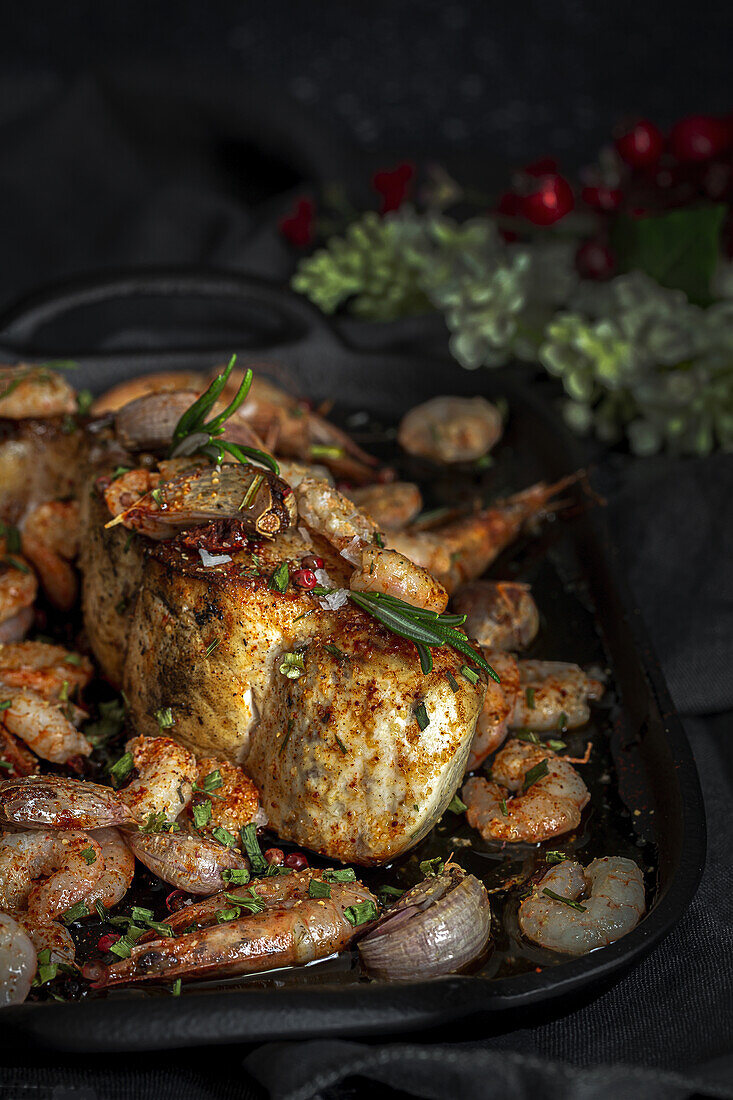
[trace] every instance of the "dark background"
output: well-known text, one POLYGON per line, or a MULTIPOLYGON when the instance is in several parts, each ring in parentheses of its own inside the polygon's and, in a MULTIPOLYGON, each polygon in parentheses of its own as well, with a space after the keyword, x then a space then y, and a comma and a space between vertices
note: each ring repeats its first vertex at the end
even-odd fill
MULTIPOLYGON (((37 286, 70 275, 138 264, 200 264, 286 277, 293 261, 275 229, 279 213, 310 186, 343 178, 354 196, 367 194, 370 172, 408 157, 442 162, 460 178, 488 188, 501 185, 515 166, 551 154, 569 171, 592 159, 620 117, 639 112, 665 127, 681 114, 733 109, 730 69, 733 17, 731 4, 561 0, 527 3, 304 0, 232 2, 5 3, 0 28, 0 307, 37 286)), ((48 1052, 0 1071, 1 1100, 82 1100, 246 1097, 256 1094, 250 1071, 278 1097, 408 1096, 611 1097, 730 1096, 733 938, 729 769, 733 688, 729 669, 733 616, 731 459, 634 461, 616 454, 604 469, 619 550, 698 760, 710 821, 710 856, 698 899, 670 939, 612 991, 573 1015, 490 1040, 477 1029, 445 1032, 405 1047, 303 1044, 287 1050, 190 1052, 136 1059, 63 1059, 48 1052), (326 1067, 329 1080, 349 1076, 347 1090, 313 1084, 326 1067)))

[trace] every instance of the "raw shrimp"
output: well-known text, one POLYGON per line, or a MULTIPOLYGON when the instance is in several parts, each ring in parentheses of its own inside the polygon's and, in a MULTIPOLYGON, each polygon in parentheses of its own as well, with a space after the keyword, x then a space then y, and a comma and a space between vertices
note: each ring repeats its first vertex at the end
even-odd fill
POLYGON ((101 846, 89 833, 74 831, 38 831, 4 833, 0 839, 0 906, 4 909, 27 909, 31 917, 42 922, 53 920, 86 897, 102 876, 104 869, 101 846))
POLYGON ((461 585, 480 576, 503 550, 515 539, 529 522, 552 510, 551 501, 556 494, 577 480, 577 474, 550 485, 541 482, 505 500, 465 517, 426 531, 406 531, 392 534, 385 541, 388 547, 396 550, 430 571, 450 594, 461 585))
POLYGON ((221 467, 208 463, 192 463, 188 460, 181 471, 170 479, 162 480, 162 473, 136 469, 123 474, 109 484, 104 493, 106 502, 114 517, 107 527, 121 523, 156 540, 172 538, 182 528, 217 520, 236 519, 246 531, 260 538, 273 538, 293 525, 297 517, 293 491, 283 480, 264 468, 226 461, 221 467))
POLYGON ((37 965, 36 951, 30 937, 24 928, 9 914, 0 912, 0 1007, 23 1003, 28 995, 37 965))
POLYGON ((468 771, 475 770, 487 756, 501 745, 509 730, 526 728, 542 731, 576 728, 586 723, 591 715, 586 701, 599 699, 603 695, 604 684, 589 676, 577 665, 561 662, 518 660, 511 655, 482 648, 483 655, 500 677, 500 683, 489 682, 483 709, 478 720, 467 766, 468 771))
POLYGON ((506 738, 513 716, 520 688, 520 678, 516 659, 508 654, 484 650, 484 656, 499 677, 499 684, 489 677, 483 706, 477 722, 466 769, 472 772, 494 751, 499 747, 506 738))
POLYGON ((85 895, 84 900, 90 909, 98 902, 106 908, 111 908, 122 900, 131 886, 135 868, 135 859, 119 831, 114 828, 104 828, 91 831, 89 835, 99 844, 104 862, 104 872, 90 892, 85 895))
POLYGON ((19 364, 11 367, 7 366, 0 367, 0 417, 14 420, 29 419, 40 419, 74 413, 77 409, 75 390, 59 374, 46 367, 27 364, 19 364))
POLYGON ((66 763, 76 755, 89 756, 93 747, 76 727, 84 716, 84 712, 68 703, 61 704, 50 702, 37 692, 31 689, 7 688, 0 685, 0 720, 9 732, 19 738, 40 757, 53 763, 66 763))
POLYGON ((75 958, 75 944, 68 930, 62 925, 55 921, 41 921, 26 913, 14 912, 13 917, 21 927, 25 930, 32 942, 37 954, 47 950, 50 962, 72 964, 75 958))
POLYGON ((246 861, 237 849, 228 847, 211 839, 182 832, 137 832, 125 830, 126 841, 136 858, 157 876, 172 885, 189 893, 200 894, 210 894, 226 888, 226 884, 222 876, 222 871, 247 868, 246 861))
MULTIPOLYGON (((317 461, 323 463, 338 476, 357 483, 374 481, 377 460, 365 452, 347 435, 323 417, 312 411, 306 403, 297 400, 260 375, 255 375, 245 403, 238 413, 265 442, 267 449, 274 453, 308 462, 317 461)), ((231 399, 241 384, 243 372, 234 370, 221 397, 231 399)), ((221 373, 218 368, 213 374, 221 373)))
POLYGON ((33 775, 39 771, 38 759, 16 738, 0 723, 0 793, 3 779, 33 775))
POLYGON ((77 500, 51 501, 40 504, 27 514, 21 525, 22 554, 32 563, 37 572, 44 590, 52 604, 60 610, 68 611, 74 606, 78 593, 78 579, 72 564, 78 554, 80 526, 80 508, 77 500))
POLYGON ((415 483, 394 481, 390 483, 372 485, 347 491, 345 495, 374 520, 382 531, 399 531, 412 522, 421 511, 423 502, 419 487, 415 483))
POLYGON ((492 650, 512 651, 526 647, 535 637, 539 628, 539 611, 530 591, 530 586, 519 582, 479 580, 460 586, 452 597, 452 608, 456 613, 467 615, 464 630, 482 646, 492 650))
POLYGON ((441 463, 472 462, 485 455, 500 439, 503 426, 501 414, 496 407, 481 396, 469 398, 450 396, 440 396, 414 407, 403 418, 399 426, 397 438, 401 446, 410 453, 441 463))
POLYGON ((37 595, 37 580, 31 568, 19 554, 7 554, 7 539, 0 537, 0 643, 10 643, 20 641, 30 628, 34 620, 33 605, 37 595))
POLYGON ((584 871, 578 862, 566 861, 551 868, 520 906, 518 917, 521 931, 527 938, 549 949, 574 955, 580 955, 609 944, 630 932, 638 923, 645 911, 645 892, 642 872, 634 861, 621 857, 595 858, 584 871), (580 904, 582 909, 570 906, 548 895, 547 891, 580 904))
POLYGON ((30 688, 49 702, 59 701, 63 695, 67 698, 85 687, 92 679, 93 667, 89 659, 57 645, 34 641, 0 645, 0 685, 18 688, 30 688))
POLYGON ((91 413, 96 416, 111 412, 115 412, 135 400, 149 394, 169 393, 181 390, 192 391, 197 397, 207 386, 206 376, 198 372, 181 370, 154 372, 129 379, 116 385, 97 398, 91 407, 91 413))
POLYGON ((219 826, 238 837, 241 827, 252 822, 259 822, 261 815, 258 792, 254 783, 244 773, 241 768, 227 761, 222 761, 211 758, 199 758, 197 765, 197 792, 194 798, 194 805, 209 802, 211 806, 210 817, 204 827, 209 832, 219 826))
POLYGON ((362 551, 361 566, 352 575, 349 582, 351 590, 361 592, 380 592, 394 596, 414 606, 442 613, 448 604, 448 594, 429 572, 396 551, 383 549, 376 546, 369 546, 362 551))
MULTIPOLYGON (((137 980, 170 980, 180 976, 202 977, 213 974, 221 977, 305 964, 342 950, 355 937, 356 929, 344 913, 353 906, 372 901, 375 916, 377 911, 372 894, 358 882, 330 884, 330 897, 310 898, 303 890, 303 882, 293 876, 284 881, 292 883, 290 892, 276 908, 268 908, 258 913, 239 917, 170 939, 135 945, 129 958, 109 966, 101 973, 90 970, 87 976, 96 977, 95 986, 102 987, 137 980)), ((259 883, 247 890, 250 905, 255 901, 260 887, 259 883)), ((223 907, 231 910, 235 903, 227 901, 223 907)))
POLYGON ((584 725, 589 720, 590 712, 587 701, 601 699, 605 685, 599 680, 591 677, 575 664, 563 662, 523 660, 518 662, 521 686, 511 724, 515 729, 524 727, 538 731, 565 728, 571 729, 584 725))
POLYGON ((509 741, 497 755, 492 764, 492 782, 480 777, 470 778, 464 786, 461 796, 467 807, 466 816, 470 826, 477 829, 484 839, 536 843, 567 832, 578 827, 582 811, 590 797, 584 782, 573 767, 547 747, 516 740, 509 741), (542 768, 546 762, 546 772, 525 788, 526 778, 532 769, 542 768))
POLYGON ((87 781, 55 775, 42 775, 11 780, 0 785, 0 822, 27 829, 41 828, 46 830, 54 828, 92 830, 131 823, 133 819, 130 809, 111 788, 87 781))
POLYGON ((347 561, 356 566, 361 566, 363 549, 374 544, 379 529, 371 518, 362 512, 346 497, 326 482, 315 478, 304 478, 294 490, 299 514, 305 525, 331 543, 347 561))
POLYGON ((162 814, 167 822, 173 822, 191 801, 194 780, 198 772, 195 756, 177 742, 167 737, 149 737, 139 736, 128 741, 125 747, 126 751, 132 754, 133 766, 139 774, 127 786, 117 792, 118 797, 128 808, 138 822, 145 825, 151 816, 158 817, 162 814))

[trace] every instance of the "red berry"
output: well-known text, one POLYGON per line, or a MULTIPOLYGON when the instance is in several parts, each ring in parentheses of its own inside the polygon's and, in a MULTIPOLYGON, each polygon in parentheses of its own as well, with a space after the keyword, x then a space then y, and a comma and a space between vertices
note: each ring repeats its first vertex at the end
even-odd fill
POLYGON ((377 171, 372 178, 372 187, 381 197, 380 213, 384 214, 398 209, 408 196, 411 182, 415 173, 415 165, 409 162, 403 162, 391 170, 377 171))
POLYGON ((120 935, 116 933, 109 933, 100 937, 97 946, 101 952, 105 952, 109 951, 112 945, 120 939, 120 935))
POLYGON ((322 569, 324 566, 324 562, 322 558, 310 555, 311 556, 306 556, 301 559, 301 564, 305 570, 311 570, 322 569))
POLYGON ((615 142, 616 148, 621 158, 630 166, 640 168, 653 166, 659 159, 663 150, 664 140, 662 132, 649 120, 643 119, 617 133, 615 142))
POLYGON ((597 280, 603 280, 609 278, 615 270, 615 257, 609 248, 599 241, 589 240, 582 243, 576 253, 575 259, 577 268, 582 277, 597 280))
POLYGON ((269 865, 282 865, 284 862, 284 854, 282 850, 277 848, 270 848, 264 851, 264 856, 269 865))
POLYGON ((301 569, 294 572, 291 578, 295 584, 304 589, 309 590, 315 587, 317 583, 317 579, 312 569, 301 569))
POLYGON ((284 856, 284 865, 287 867, 297 871, 307 868, 309 866, 308 861, 304 854, 299 852, 294 852, 284 856))
POLYGON ((546 226, 553 224, 565 216, 573 209, 574 199, 572 190, 568 182, 562 177, 556 174, 546 176, 540 179, 535 187, 521 199, 520 211, 524 217, 535 225, 546 226))
POLYGON ((585 203, 595 209, 608 212, 617 210, 620 205, 622 198, 622 193, 620 189, 606 186, 598 185, 600 186, 587 186, 582 189, 582 198, 585 203))
POLYGON ((279 220, 278 227, 281 235, 296 247, 304 247, 312 242, 314 234, 314 221, 315 207, 313 201, 308 198, 301 198, 296 201, 293 212, 279 220))
MULTIPOLYGON (((496 207, 496 212, 501 216, 508 218, 516 218, 520 213, 520 206, 521 200, 519 195, 511 191, 507 191, 499 196, 496 207)), ((517 240, 517 233, 511 229, 501 226, 500 231, 503 238, 508 244, 517 240)))
POLYGON ((731 129, 725 120, 707 115, 696 115, 683 118, 674 125, 670 133, 670 150, 677 160, 684 162, 708 160, 725 151, 731 142, 731 129))

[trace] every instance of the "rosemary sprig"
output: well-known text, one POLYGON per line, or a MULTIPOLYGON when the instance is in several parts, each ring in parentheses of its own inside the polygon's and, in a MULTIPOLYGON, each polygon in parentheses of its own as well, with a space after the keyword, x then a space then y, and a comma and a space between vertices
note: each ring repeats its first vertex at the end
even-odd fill
POLYGON ((348 593, 354 603, 380 621, 394 633, 414 642, 418 650, 423 673, 429 673, 434 665, 430 649, 446 645, 458 650, 489 675, 498 683, 500 678, 483 657, 476 653, 465 634, 455 628, 465 623, 466 615, 442 614, 413 606, 393 596, 378 592, 352 592, 348 593))
POLYGON ((223 411, 207 422, 206 418, 223 392, 236 362, 236 355, 232 355, 227 367, 213 381, 204 393, 183 413, 173 433, 169 457, 179 457, 201 453, 221 464, 225 453, 232 455, 236 460, 246 465, 252 460, 269 468, 275 475, 279 474, 279 467, 274 457, 264 451, 218 438, 223 434, 226 421, 238 410, 247 397, 253 378, 253 370, 247 369, 235 396, 223 411))

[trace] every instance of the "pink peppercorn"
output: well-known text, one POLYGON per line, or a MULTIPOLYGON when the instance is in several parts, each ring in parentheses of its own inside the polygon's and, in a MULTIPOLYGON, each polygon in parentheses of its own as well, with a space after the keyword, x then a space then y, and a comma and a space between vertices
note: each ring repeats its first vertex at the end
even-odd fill
POLYGON ((102 936, 101 936, 98 942, 98 949, 102 952, 108 952, 113 944, 117 942, 120 938, 120 935, 115 933, 108 933, 102 936))
POLYGON ((295 584, 304 589, 309 590, 315 587, 317 583, 317 579, 315 573, 310 569, 300 569, 295 572, 291 578, 295 584))
POLYGON ((282 865, 284 862, 284 854, 282 850, 277 848, 270 848, 264 851, 264 856, 269 865, 282 865))
POLYGON ((304 854, 299 852, 293 852, 284 857, 284 865, 287 867, 297 871, 307 868, 309 866, 308 861, 304 854))
POLYGON ((322 558, 315 556, 306 556, 302 558, 301 563, 304 569, 311 570, 322 569, 324 565, 324 562, 322 558))

